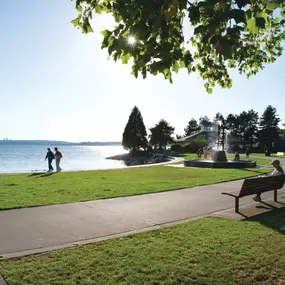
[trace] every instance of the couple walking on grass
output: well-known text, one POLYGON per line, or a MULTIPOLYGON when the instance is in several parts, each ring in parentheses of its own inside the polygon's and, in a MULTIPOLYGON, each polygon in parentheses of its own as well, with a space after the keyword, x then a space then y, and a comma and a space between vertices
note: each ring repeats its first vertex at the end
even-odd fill
POLYGON ((50 148, 47 149, 47 153, 45 159, 46 160, 48 160, 48 172, 52 172, 54 169, 52 165, 53 158, 54 160, 55 158, 56 166, 56 171, 59 172, 63 169, 60 168, 60 162, 62 158, 62 154, 61 153, 58 149, 56 146, 54 149, 54 154, 50 148))

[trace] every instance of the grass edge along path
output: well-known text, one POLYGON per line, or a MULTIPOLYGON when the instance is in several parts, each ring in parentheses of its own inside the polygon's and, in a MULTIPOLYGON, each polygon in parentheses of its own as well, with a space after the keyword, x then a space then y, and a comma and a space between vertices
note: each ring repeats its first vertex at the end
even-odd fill
MULTIPOLYGON (((259 165, 266 166, 270 166, 271 161, 275 158, 274 157, 270 158, 263 157, 259 156, 250 156, 250 161, 256 161, 256 164, 259 165)), ((198 159, 197 154, 193 153, 186 153, 176 156, 185 159, 181 161, 175 161, 168 163, 171 164, 183 164, 184 162, 184 160, 189 160, 198 159)), ((231 160, 235 159, 234 158, 234 154, 227 154, 227 158, 231 160)), ((245 154, 240 154, 240 160, 246 160, 246 158, 245 154)), ((203 155, 202 158, 203 160, 203 155)))
POLYGON ((134 195, 147 194, 194 187, 241 179, 269 171, 268 169, 221 169, 177 168, 166 166, 153 166, 153 167, 113 170, 105 170, 74 172, 51 173, 37 174, 22 174, 0 175, 0 209, 7 209, 38 206, 60 204, 85 201, 129 196, 134 195))
POLYGON ((93 284, 99 285, 114 284, 122 285, 139 284, 157 285, 188 284, 223 285, 244 284, 285 284, 285 258, 284 235, 278 230, 284 225, 285 215, 285 209, 283 208, 242 221, 217 218, 208 218, 182 224, 167 228, 105 241, 23 258, 13 259, 0 262, 0 271, 10 284, 44 284, 63 285, 82 284, 86 285, 93 284))

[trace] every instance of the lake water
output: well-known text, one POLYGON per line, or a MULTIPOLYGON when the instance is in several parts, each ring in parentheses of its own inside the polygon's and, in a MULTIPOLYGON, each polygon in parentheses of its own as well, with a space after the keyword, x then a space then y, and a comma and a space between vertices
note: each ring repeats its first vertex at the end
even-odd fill
MULTIPOLYGON (((108 169, 117 168, 122 168, 127 167, 120 161, 104 159, 107 157, 127 152, 120 146, 71 146, 59 146, 59 150, 63 153, 63 157, 61 164, 62 171, 80 170, 108 169)), ((46 154, 46 147, 42 145, 0 145, 0 173, 18 173, 36 171, 47 171, 48 168, 47 163, 44 159, 46 154)), ((55 169, 55 164, 53 161, 53 165, 55 169)))

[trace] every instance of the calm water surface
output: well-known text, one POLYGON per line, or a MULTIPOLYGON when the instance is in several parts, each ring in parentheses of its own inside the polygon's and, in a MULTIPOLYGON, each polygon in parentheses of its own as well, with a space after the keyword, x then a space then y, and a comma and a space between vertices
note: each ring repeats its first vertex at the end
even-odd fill
MULTIPOLYGON (((126 167, 122 162, 114 160, 108 160, 104 158, 114 155, 125 153, 125 151, 122 146, 59 146, 59 150, 62 152, 63 156, 61 167, 63 171, 78 170, 108 169, 115 168, 122 168, 126 167)), ((31 145, 0 145, 0 173, 18 173, 36 171, 47 171, 47 161, 44 161, 46 153, 46 148, 49 147, 53 149, 53 146, 31 145)), ((53 165, 55 169, 55 164, 53 161, 53 165)))

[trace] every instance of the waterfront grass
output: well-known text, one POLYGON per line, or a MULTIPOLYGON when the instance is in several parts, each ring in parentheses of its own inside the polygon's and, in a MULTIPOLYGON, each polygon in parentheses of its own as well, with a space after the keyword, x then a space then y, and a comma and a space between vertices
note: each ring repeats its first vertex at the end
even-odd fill
POLYGON ((178 168, 167 166, 154 166, 147 167, 113 170, 106 170, 52 173, 16 174, 0 175, 0 209, 6 209, 46 205, 67 203, 100 199, 167 191, 177 189, 186 188, 223 182, 257 175, 268 170, 262 169, 202 169, 178 168))
POLYGON ((280 209, 245 221, 235 221, 226 219, 212 218, 203 219, 173 227, 83 246, 61 250, 44 254, 0 262, 0 272, 10 284, 33 284, 37 285, 56 284, 65 285, 82 284, 86 285, 93 284, 99 285, 112 284, 122 285, 139 284, 157 285, 188 284, 223 285, 240 284, 238 285, 253 284, 265 285, 274 284, 285 284, 285 258, 284 235, 278 231, 284 225, 285 209, 280 209))
MULTIPOLYGON (((249 160, 256 161, 256 164, 259 165, 270 166, 270 164, 271 160, 269 159, 264 158, 260 157, 253 157, 251 155, 249 160)), ((194 159, 198 159, 197 154, 193 153, 186 153, 178 155, 178 157, 182 157, 183 158, 186 160, 194 159)), ((227 158, 230 159, 234 159, 234 154, 227 154, 227 158)), ((240 154, 240 160, 246 160, 245 154, 240 154)), ((182 164, 185 162, 183 161, 178 161, 170 164, 182 164)), ((203 159, 203 154, 202 157, 201 159, 203 159)), ((209 155, 208 157, 210 157, 209 155)))

